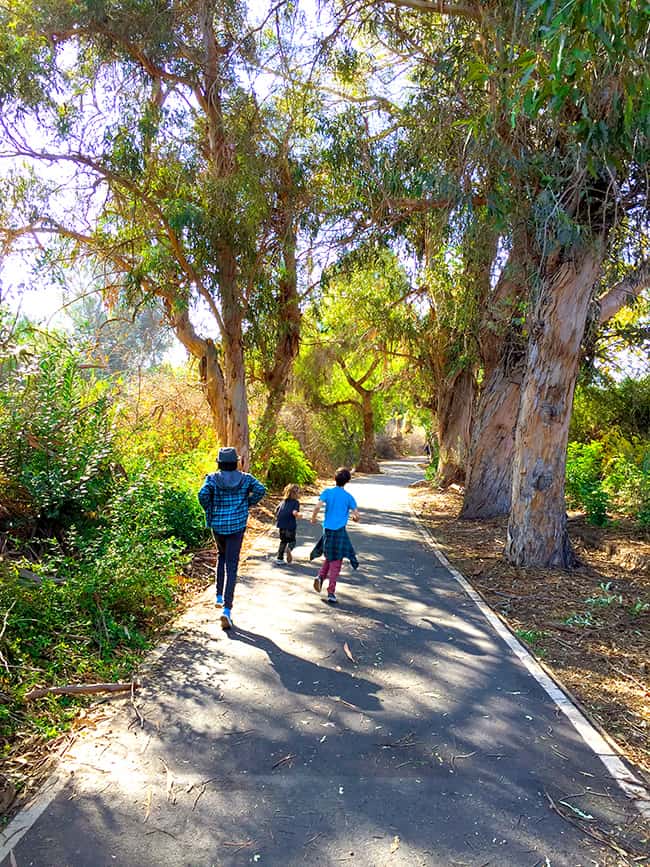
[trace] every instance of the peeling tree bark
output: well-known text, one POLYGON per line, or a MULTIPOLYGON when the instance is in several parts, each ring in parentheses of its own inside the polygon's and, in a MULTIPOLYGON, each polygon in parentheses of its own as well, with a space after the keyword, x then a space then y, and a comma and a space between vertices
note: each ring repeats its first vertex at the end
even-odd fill
POLYGON ((438 387, 436 414, 438 426, 439 460, 436 482, 442 487, 447 487, 453 483, 464 484, 469 453, 472 418, 476 390, 474 374, 470 368, 464 368, 451 377, 441 382, 438 387))
POLYGON ((244 316, 240 287, 238 283, 240 276, 233 251, 226 245, 219 249, 218 261, 219 271, 219 286, 222 308, 221 363, 225 393, 225 440, 222 444, 236 447, 240 456, 243 469, 248 470, 250 463, 250 439, 248 417, 248 405, 242 323, 244 316))
POLYGON ((524 366, 521 360, 511 368, 505 355, 483 386, 474 421, 471 458, 467 476, 461 518, 480 519, 507 515, 511 506, 512 464, 514 454, 515 430, 524 366))
POLYGON ((297 240, 297 230, 291 198, 292 189, 290 169, 288 165, 280 198, 282 210, 278 217, 284 225, 281 232, 284 270, 278 286, 278 332, 272 365, 263 377, 267 392, 266 404, 258 425, 255 446, 255 459, 258 464, 266 468, 277 429, 279 414, 283 406, 294 362, 299 353, 302 316, 298 291, 298 278, 296 254, 297 240))
POLYGON ((594 286, 603 258, 603 244, 596 242, 573 260, 559 263, 547 277, 531 316, 526 369, 516 430, 511 513, 508 526, 505 555, 509 563, 524 566, 571 568, 576 563, 567 532, 564 494, 567 443, 574 390, 580 361, 580 348, 594 286))
POLYGON ((513 324, 518 305, 528 291, 529 253, 530 241, 524 231, 516 236, 511 254, 492 295, 488 300, 479 333, 480 352, 484 370, 484 379, 474 414, 472 429, 472 436, 461 518, 471 519, 490 518, 508 514, 511 504, 512 464, 514 453, 515 430, 525 363, 525 356, 519 331, 513 324))

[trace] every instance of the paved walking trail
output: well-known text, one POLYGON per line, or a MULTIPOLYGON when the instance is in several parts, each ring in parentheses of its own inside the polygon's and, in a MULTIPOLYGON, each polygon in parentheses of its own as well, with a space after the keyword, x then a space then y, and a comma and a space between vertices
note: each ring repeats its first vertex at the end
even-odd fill
POLYGON ((128 700, 121 700, 105 732, 97 731, 72 749, 66 761, 75 763, 75 771, 13 851, 17 867, 143 867, 263 864, 286 865, 512 865, 518 867, 604 864, 599 846, 549 809, 545 791, 608 825, 618 824, 636 811, 588 747, 425 544, 408 511, 407 484, 423 476, 413 461, 384 464, 384 475, 355 479, 348 488, 358 500, 364 522, 350 529, 362 565, 356 573, 345 564, 334 609, 311 589, 316 566, 307 559, 318 529, 301 520, 294 565, 274 568, 269 558, 277 543, 267 539, 245 564, 235 600, 233 633, 221 632, 211 590, 182 618, 182 632, 151 667, 137 701, 145 724, 141 727, 128 700), (343 652, 346 642, 355 662, 343 652))

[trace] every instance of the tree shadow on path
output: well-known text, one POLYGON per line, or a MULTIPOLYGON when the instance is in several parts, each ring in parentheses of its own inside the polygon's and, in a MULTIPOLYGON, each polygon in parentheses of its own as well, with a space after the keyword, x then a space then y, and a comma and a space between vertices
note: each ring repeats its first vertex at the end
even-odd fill
POLYGON ((324 667, 282 649, 276 643, 264 636, 237 627, 226 634, 230 640, 244 642, 266 653, 272 667, 278 675, 284 687, 290 692, 313 697, 318 696, 326 697, 337 696, 363 710, 377 710, 381 708, 381 703, 376 694, 379 686, 368 680, 346 672, 324 667))

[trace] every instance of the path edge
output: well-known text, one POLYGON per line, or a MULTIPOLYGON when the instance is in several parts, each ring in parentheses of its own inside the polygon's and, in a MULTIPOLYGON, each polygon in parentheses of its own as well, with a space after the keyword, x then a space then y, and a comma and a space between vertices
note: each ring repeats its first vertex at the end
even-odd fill
POLYGON ((491 607, 465 576, 450 563, 433 533, 422 521, 414 509, 409 491, 408 504, 409 512, 426 545, 431 549, 441 565, 445 567, 493 628, 572 725, 579 735, 596 755, 627 798, 632 801, 643 818, 650 821, 650 789, 626 766, 621 748, 608 734, 599 731, 578 704, 574 696, 566 689, 557 675, 538 661, 531 652, 518 638, 512 629, 491 607))

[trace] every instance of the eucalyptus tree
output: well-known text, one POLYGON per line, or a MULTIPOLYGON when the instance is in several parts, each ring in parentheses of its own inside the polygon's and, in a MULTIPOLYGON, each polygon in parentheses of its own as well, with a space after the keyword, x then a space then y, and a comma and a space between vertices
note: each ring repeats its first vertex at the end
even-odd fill
MULTIPOLYGON (((462 175, 466 171, 471 179, 472 168, 463 155, 466 131, 455 126, 458 116, 453 107, 454 84, 450 76, 433 81, 424 65, 416 70, 409 52, 395 58, 398 39, 392 41, 388 54, 371 21, 334 57, 334 72, 340 79, 339 92, 349 103, 328 122, 329 161, 337 179, 338 212, 351 246, 373 237, 391 245, 416 274, 414 281, 419 287, 419 327, 408 352, 419 369, 407 384, 417 405, 429 407, 435 416, 440 446, 439 481, 444 485, 464 478, 475 389, 476 338, 473 332, 483 297, 489 286, 489 267, 497 241, 485 199, 462 175), (433 129, 422 118, 432 119, 431 99, 438 99, 433 129)), ((450 71, 460 58, 449 58, 450 71)))
POLYGON ((351 407, 358 416, 362 432, 356 469, 361 472, 375 473, 380 472, 375 450, 376 412, 378 399, 389 396, 391 389, 397 388, 406 374, 406 362, 402 351, 408 330, 413 327, 414 318, 406 300, 412 292, 407 276, 390 250, 364 247, 344 257, 323 275, 321 288, 309 311, 311 323, 302 367, 307 400, 314 409, 329 412, 341 407, 351 407))
MULTIPOLYGON (((516 564, 570 566, 573 560, 567 535, 564 502, 564 475, 569 416, 585 327, 603 264, 610 250, 613 230, 630 214, 646 207, 647 191, 648 112, 650 81, 647 71, 648 16, 642 5, 615 2, 555 4, 552 0, 520 3, 436 3, 389 0, 375 6, 375 26, 382 26, 418 54, 439 81, 449 75, 450 56, 461 59, 455 67, 454 124, 467 132, 464 153, 472 171, 461 176, 470 188, 487 187, 488 206, 500 219, 500 232, 510 251, 509 263, 488 302, 485 320, 500 337, 490 349, 492 370, 507 384, 506 358, 514 344, 521 384, 508 402, 492 400, 493 418, 507 433, 514 429, 513 474, 505 474, 500 482, 513 485, 506 557, 516 564), (478 82, 482 91, 481 100, 467 100, 478 82)), ((494 454, 494 424, 483 424, 479 431, 494 454)), ((444 109, 437 106, 431 129, 444 109)))
POLYGON ((616 228, 627 215, 646 206, 648 192, 647 165, 650 124, 650 77, 647 71, 649 20, 641 6, 630 6, 622 16, 619 3, 569 4, 557 11, 550 3, 531 9, 529 17, 533 49, 522 46, 515 56, 520 76, 514 87, 504 88, 502 109, 515 114, 514 126, 525 137, 527 166, 518 186, 529 207, 536 231, 537 268, 526 315, 528 336, 526 364, 516 429, 511 510, 505 556, 515 564, 570 566, 574 562, 565 525, 564 488, 566 450, 572 401, 589 310, 616 228))
POLYGON ((70 304, 66 309, 73 328, 74 343, 83 345, 89 355, 97 364, 98 376, 103 368, 108 376, 117 373, 127 374, 160 365, 166 352, 171 348, 173 337, 169 328, 162 327, 163 311, 151 306, 138 310, 120 307, 107 311, 98 289, 70 304))
POLYGON ((300 119, 306 108, 300 86, 281 92, 283 77, 256 76, 262 64, 281 70, 295 58, 289 41, 294 20, 289 6, 271 6, 251 23, 243 2, 207 0, 133 3, 128 0, 84 5, 64 0, 46 0, 38 4, 20 3, 0 11, 5 74, 0 80, 4 156, 13 159, 3 203, 3 237, 6 244, 43 244, 48 236, 64 239, 69 260, 89 254, 103 264, 106 292, 130 305, 152 296, 158 297, 178 338, 198 362, 219 440, 235 444, 248 462, 249 426, 246 384, 245 334, 262 284, 270 292, 278 319, 269 388, 277 393, 297 350, 298 309, 295 252, 299 210, 305 208, 311 181, 301 159, 305 149, 300 119))
POLYGON ((419 272, 420 287, 426 299, 426 311, 420 322, 411 351, 418 360, 425 375, 422 379, 428 393, 434 397, 431 406, 435 420, 439 450, 437 482, 444 487, 452 483, 465 483, 477 389, 477 375, 480 361, 478 338, 479 327, 490 288, 490 266, 494 257, 497 239, 493 229, 493 220, 484 208, 458 207, 424 217, 419 272))

